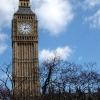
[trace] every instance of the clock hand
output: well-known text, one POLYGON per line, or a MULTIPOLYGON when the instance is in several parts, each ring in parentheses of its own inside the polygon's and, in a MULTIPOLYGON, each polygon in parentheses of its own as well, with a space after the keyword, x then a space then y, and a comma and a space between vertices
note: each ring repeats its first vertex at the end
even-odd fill
POLYGON ((28 29, 25 25, 25 29, 24 27, 25 30, 28 29))
POLYGON ((25 29, 31 29, 27 27, 26 27, 25 29))

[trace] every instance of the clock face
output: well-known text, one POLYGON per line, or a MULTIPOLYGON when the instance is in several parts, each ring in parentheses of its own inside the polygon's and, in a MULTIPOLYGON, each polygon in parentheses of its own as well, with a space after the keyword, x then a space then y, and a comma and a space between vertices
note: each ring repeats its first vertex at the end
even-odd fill
POLYGON ((28 23, 25 22, 21 23, 18 27, 18 31, 23 34, 27 34, 31 32, 32 30, 32 26, 28 23))

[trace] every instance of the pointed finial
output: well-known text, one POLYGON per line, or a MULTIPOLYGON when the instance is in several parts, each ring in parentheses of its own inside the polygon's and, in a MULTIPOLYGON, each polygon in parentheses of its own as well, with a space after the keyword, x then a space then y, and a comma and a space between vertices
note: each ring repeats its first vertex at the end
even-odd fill
POLYGON ((14 8, 14 14, 15 12, 15 6, 14 8))

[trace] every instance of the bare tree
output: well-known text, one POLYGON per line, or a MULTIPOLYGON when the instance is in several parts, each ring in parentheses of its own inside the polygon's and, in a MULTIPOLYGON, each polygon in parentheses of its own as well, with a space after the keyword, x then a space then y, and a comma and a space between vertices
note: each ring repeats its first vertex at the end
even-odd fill
POLYGON ((42 93, 45 94, 46 94, 47 90, 48 88, 49 90, 48 86, 49 87, 51 83, 55 78, 56 75, 55 75, 57 71, 57 66, 59 65, 60 61, 61 61, 59 57, 54 57, 54 58, 43 62, 42 65, 42 67, 40 69, 40 76, 42 83, 42 93))
POLYGON ((0 98, 3 100, 8 100, 8 97, 10 100, 11 92, 11 86, 10 88, 9 84, 12 84, 12 80, 11 71, 11 64, 6 65, 8 64, 4 64, 3 67, 0 67, 0 73, 2 73, 2 76, 0 78, 0 98))
POLYGON ((53 98, 53 96, 51 96, 51 92, 52 93, 55 95, 59 94, 60 95, 55 97, 57 98, 55 99, 60 100, 68 99, 69 100, 77 98, 75 99, 79 100, 87 100, 87 98, 92 98, 94 100, 93 98, 97 96, 97 90, 100 85, 100 74, 98 70, 97 71, 93 69, 96 69, 96 63, 88 63, 83 65, 79 65, 72 62, 64 61, 59 58, 59 60, 57 57, 50 60, 45 61, 41 64, 43 64, 41 72, 41 82, 42 90, 43 88, 42 94, 47 94, 53 98))
MULTIPOLYGON (((41 96, 37 98, 34 99, 37 100, 73 100, 89 100, 87 99, 95 100, 99 100, 100 98, 100 74, 99 70, 95 70, 97 66, 96 63, 89 63, 82 65, 75 64, 75 63, 62 60, 60 57, 55 56, 54 58, 48 60, 43 62, 40 68, 40 77, 41 87, 42 93, 41 91, 41 96)), ((0 77, 0 99, 3 100, 9 100, 11 96, 12 98, 13 96, 14 100, 18 100, 15 98, 16 94, 12 94, 12 89, 9 84, 10 82, 11 86, 13 82, 11 72, 11 64, 5 64, 4 66, 0 68, 1 73, 3 73, 4 77, 0 77)), ((25 79, 21 81, 20 86, 22 82, 26 80, 25 79)), ((22 95, 21 93, 20 96, 22 95)), ((16 77, 15 75, 14 77, 16 77)), ((20 91, 19 92, 20 94, 20 91)))

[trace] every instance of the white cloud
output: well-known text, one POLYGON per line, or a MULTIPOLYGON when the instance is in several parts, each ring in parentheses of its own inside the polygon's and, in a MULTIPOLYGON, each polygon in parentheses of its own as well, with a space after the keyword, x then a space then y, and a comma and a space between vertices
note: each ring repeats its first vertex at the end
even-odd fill
POLYGON ((87 8, 91 8, 95 6, 100 5, 100 0, 85 0, 84 3, 85 4, 84 7, 87 8))
POLYGON ((35 2, 35 7, 37 15, 38 15, 40 27, 43 29, 46 29, 47 30, 53 35, 59 34, 61 31, 64 31, 72 20, 74 16, 73 12, 72 11, 72 6, 69 1, 70 0, 41 0, 43 1, 39 0, 35 0, 34 2, 34 0, 32 1, 33 5, 35 2))
POLYGON ((94 8, 95 7, 99 7, 100 5, 100 0, 71 0, 69 1, 73 1, 72 2, 74 5, 74 7, 79 9, 81 9, 77 7, 79 7, 83 8, 85 10, 90 10, 94 8))
POLYGON ((85 22, 88 22, 91 28, 100 28, 100 9, 93 15, 85 18, 85 22))
POLYGON ((17 4, 18 0, 2 0, 2 2, 0 2, 0 27, 7 26, 7 27, 11 26, 10 23, 11 25, 11 21, 14 11, 14 7, 18 8, 17 7, 18 2, 17 4))
POLYGON ((43 49, 44 50, 40 51, 39 56, 40 60, 45 60, 50 59, 56 56, 54 55, 56 54, 58 56, 62 57, 60 58, 64 60, 69 58, 72 53, 72 51, 70 47, 66 46, 64 47, 59 47, 55 50, 43 49))
MULTIPOLYGON (((34 6, 35 7, 37 15, 39 19, 39 24, 40 28, 45 29, 49 32, 54 35, 57 34, 66 29, 69 24, 72 20, 74 15, 73 14, 72 10, 72 6, 69 1, 70 0, 31 0, 31 6, 34 10, 34 6)), ((10 26, 11 28, 11 20, 13 16, 14 10, 14 6, 17 10, 18 6, 18 1, 20 0, 2 0, 2 2, 0 4, 0 26, 1 28, 5 26, 9 27, 10 26)))
POLYGON ((8 38, 8 36, 7 35, 2 33, 1 35, 0 33, 0 54, 2 54, 7 48, 7 47, 6 43, 5 43, 8 38))

